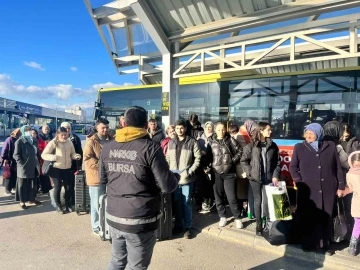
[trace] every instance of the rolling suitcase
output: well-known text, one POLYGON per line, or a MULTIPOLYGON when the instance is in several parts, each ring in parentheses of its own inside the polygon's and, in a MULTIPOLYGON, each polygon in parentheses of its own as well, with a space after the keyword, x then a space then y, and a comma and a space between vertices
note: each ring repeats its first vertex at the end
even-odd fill
POLYGON ((75 177, 75 211, 79 216, 81 212, 85 212, 88 214, 90 211, 90 198, 88 186, 87 187, 86 182, 85 171, 80 170, 76 172, 75 177))
POLYGON ((171 201, 172 194, 168 193, 165 194, 161 193, 161 209, 162 215, 160 219, 159 226, 159 227, 156 233, 157 240, 161 241, 165 239, 171 239, 172 235, 172 199, 171 201))
POLYGON ((109 229, 109 226, 106 219, 107 215, 106 211, 107 203, 107 196, 108 195, 104 194, 100 196, 99 201, 99 234, 100 238, 104 241, 109 240, 111 244, 111 237, 109 229))

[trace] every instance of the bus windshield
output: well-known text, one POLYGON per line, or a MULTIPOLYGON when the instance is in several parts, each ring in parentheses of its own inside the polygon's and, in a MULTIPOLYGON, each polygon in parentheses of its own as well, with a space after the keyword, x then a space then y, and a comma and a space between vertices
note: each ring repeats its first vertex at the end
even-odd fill
MULTIPOLYGON (((179 85, 179 118, 188 119, 189 115, 194 113, 199 116, 199 121, 203 124, 208 121, 216 122, 221 121, 232 124, 242 125, 246 119, 268 122, 272 127, 273 131, 272 136, 276 139, 302 139, 304 128, 307 124, 316 123, 323 125, 327 122, 334 120, 350 124, 355 132, 359 132, 358 115, 360 107, 358 100, 360 99, 357 87, 357 81, 360 71, 345 71, 341 72, 297 75, 255 79, 233 80, 210 83, 179 85)), ((124 112, 127 107, 135 105, 142 106, 152 115, 161 116, 161 87, 144 88, 100 92, 100 100, 104 103, 103 110, 104 116, 110 120, 110 128, 118 123, 120 114, 124 112)))

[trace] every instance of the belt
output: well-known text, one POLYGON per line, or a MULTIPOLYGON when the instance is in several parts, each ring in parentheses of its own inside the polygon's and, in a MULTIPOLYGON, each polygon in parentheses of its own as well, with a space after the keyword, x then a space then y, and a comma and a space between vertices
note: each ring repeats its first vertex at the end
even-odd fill
POLYGON ((161 218, 162 214, 163 213, 161 213, 156 216, 151 218, 139 219, 121 218, 113 216, 107 213, 106 218, 113 222, 126 225, 138 225, 151 223, 155 222, 161 218))

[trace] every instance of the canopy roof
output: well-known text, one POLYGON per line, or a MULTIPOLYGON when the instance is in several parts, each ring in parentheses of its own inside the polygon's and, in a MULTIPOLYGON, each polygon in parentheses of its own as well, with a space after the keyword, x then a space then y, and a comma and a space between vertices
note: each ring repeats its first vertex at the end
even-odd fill
MULTIPOLYGON (((171 53, 177 53, 180 63, 189 60, 190 56, 196 55, 197 51, 203 52, 210 47, 229 45, 241 42, 250 42, 263 36, 262 31, 267 32, 268 38, 293 31, 290 27, 287 31, 279 28, 269 29, 267 26, 282 22, 285 27, 288 20, 295 27, 294 31, 306 30, 312 28, 323 31, 328 25, 335 25, 329 20, 324 24, 310 24, 319 18, 320 14, 352 8, 360 6, 360 0, 217 0, 123 0, 113 1, 98 7, 91 6, 90 0, 84 0, 87 7, 109 54, 119 74, 128 74, 129 70, 146 71, 141 74, 143 78, 153 76, 155 80, 144 80, 145 83, 159 82, 159 76, 161 72, 161 55, 171 53), (261 34, 254 32, 250 40, 246 31, 250 29, 257 29, 262 26, 261 34), (180 58, 182 53, 190 52, 195 51, 187 58, 180 58)), ((221 69, 213 61, 204 61, 216 56, 208 55, 193 60, 208 62, 207 66, 202 68, 193 63, 189 63, 191 68, 203 71, 221 69)), ((273 65, 271 69, 255 68, 249 73, 270 73, 274 70, 282 70, 273 65)), ((345 58, 350 58, 350 54, 339 59, 329 59, 346 67, 345 58)), ((346 49, 344 43, 338 42, 333 46, 346 49)), ((352 17, 352 22, 357 24, 360 14, 352 17)), ((353 33, 355 43, 357 48, 357 27, 353 33)), ((352 23, 345 18, 337 23, 352 23)), ((212 53, 218 56, 222 56, 220 50, 212 53)), ((272 59, 261 59, 265 61, 274 61, 274 53, 272 59)), ((306 68, 306 62, 298 64, 306 68)), ((269 43, 267 48, 271 48, 274 44, 269 43)), ((299 46, 295 39, 293 46, 299 46)), ((284 53, 277 56, 284 59, 284 53)), ((312 65, 316 68, 325 65, 312 65)), ((342 39, 349 39, 345 34, 342 39)), ((314 47, 310 52, 314 53, 314 47)), ((354 28, 354 24, 349 26, 354 28)), ((357 53, 357 49, 353 52, 357 53)))

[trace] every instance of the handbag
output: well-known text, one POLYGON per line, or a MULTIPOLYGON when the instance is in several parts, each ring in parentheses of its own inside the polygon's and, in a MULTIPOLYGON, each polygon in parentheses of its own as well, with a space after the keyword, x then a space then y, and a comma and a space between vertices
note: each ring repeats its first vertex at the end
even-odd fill
MULTIPOLYGON (((51 173, 53 169, 54 161, 50 161, 44 160, 41 170, 42 170, 42 174, 45 176, 50 176, 51 173)), ((52 154, 54 155, 56 152, 56 147, 55 147, 52 154)))
POLYGON ((272 245, 278 246, 279 245, 289 244, 293 243, 294 228, 293 223, 294 225, 294 220, 278 220, 273 222, 268 220, 264 229, 262 233, 263 237, 272 245))
POLYGON ((344 203, 342 198, 337 198, 337 213, 336 217, 333 218, 333 233, 332 238, 333 242, 337 242, 338 243, 344 240, 346 235, 348 231, 348 227, 346 219, 344 212, 344 203), (342 210, 340 209, 340 205, 341 203, 342 210))
POLYGON ((11 172, 9 164, 5 164, 5 165, 2 170, 2 175, 3 179, 9 179, 11 176, 11 172))

